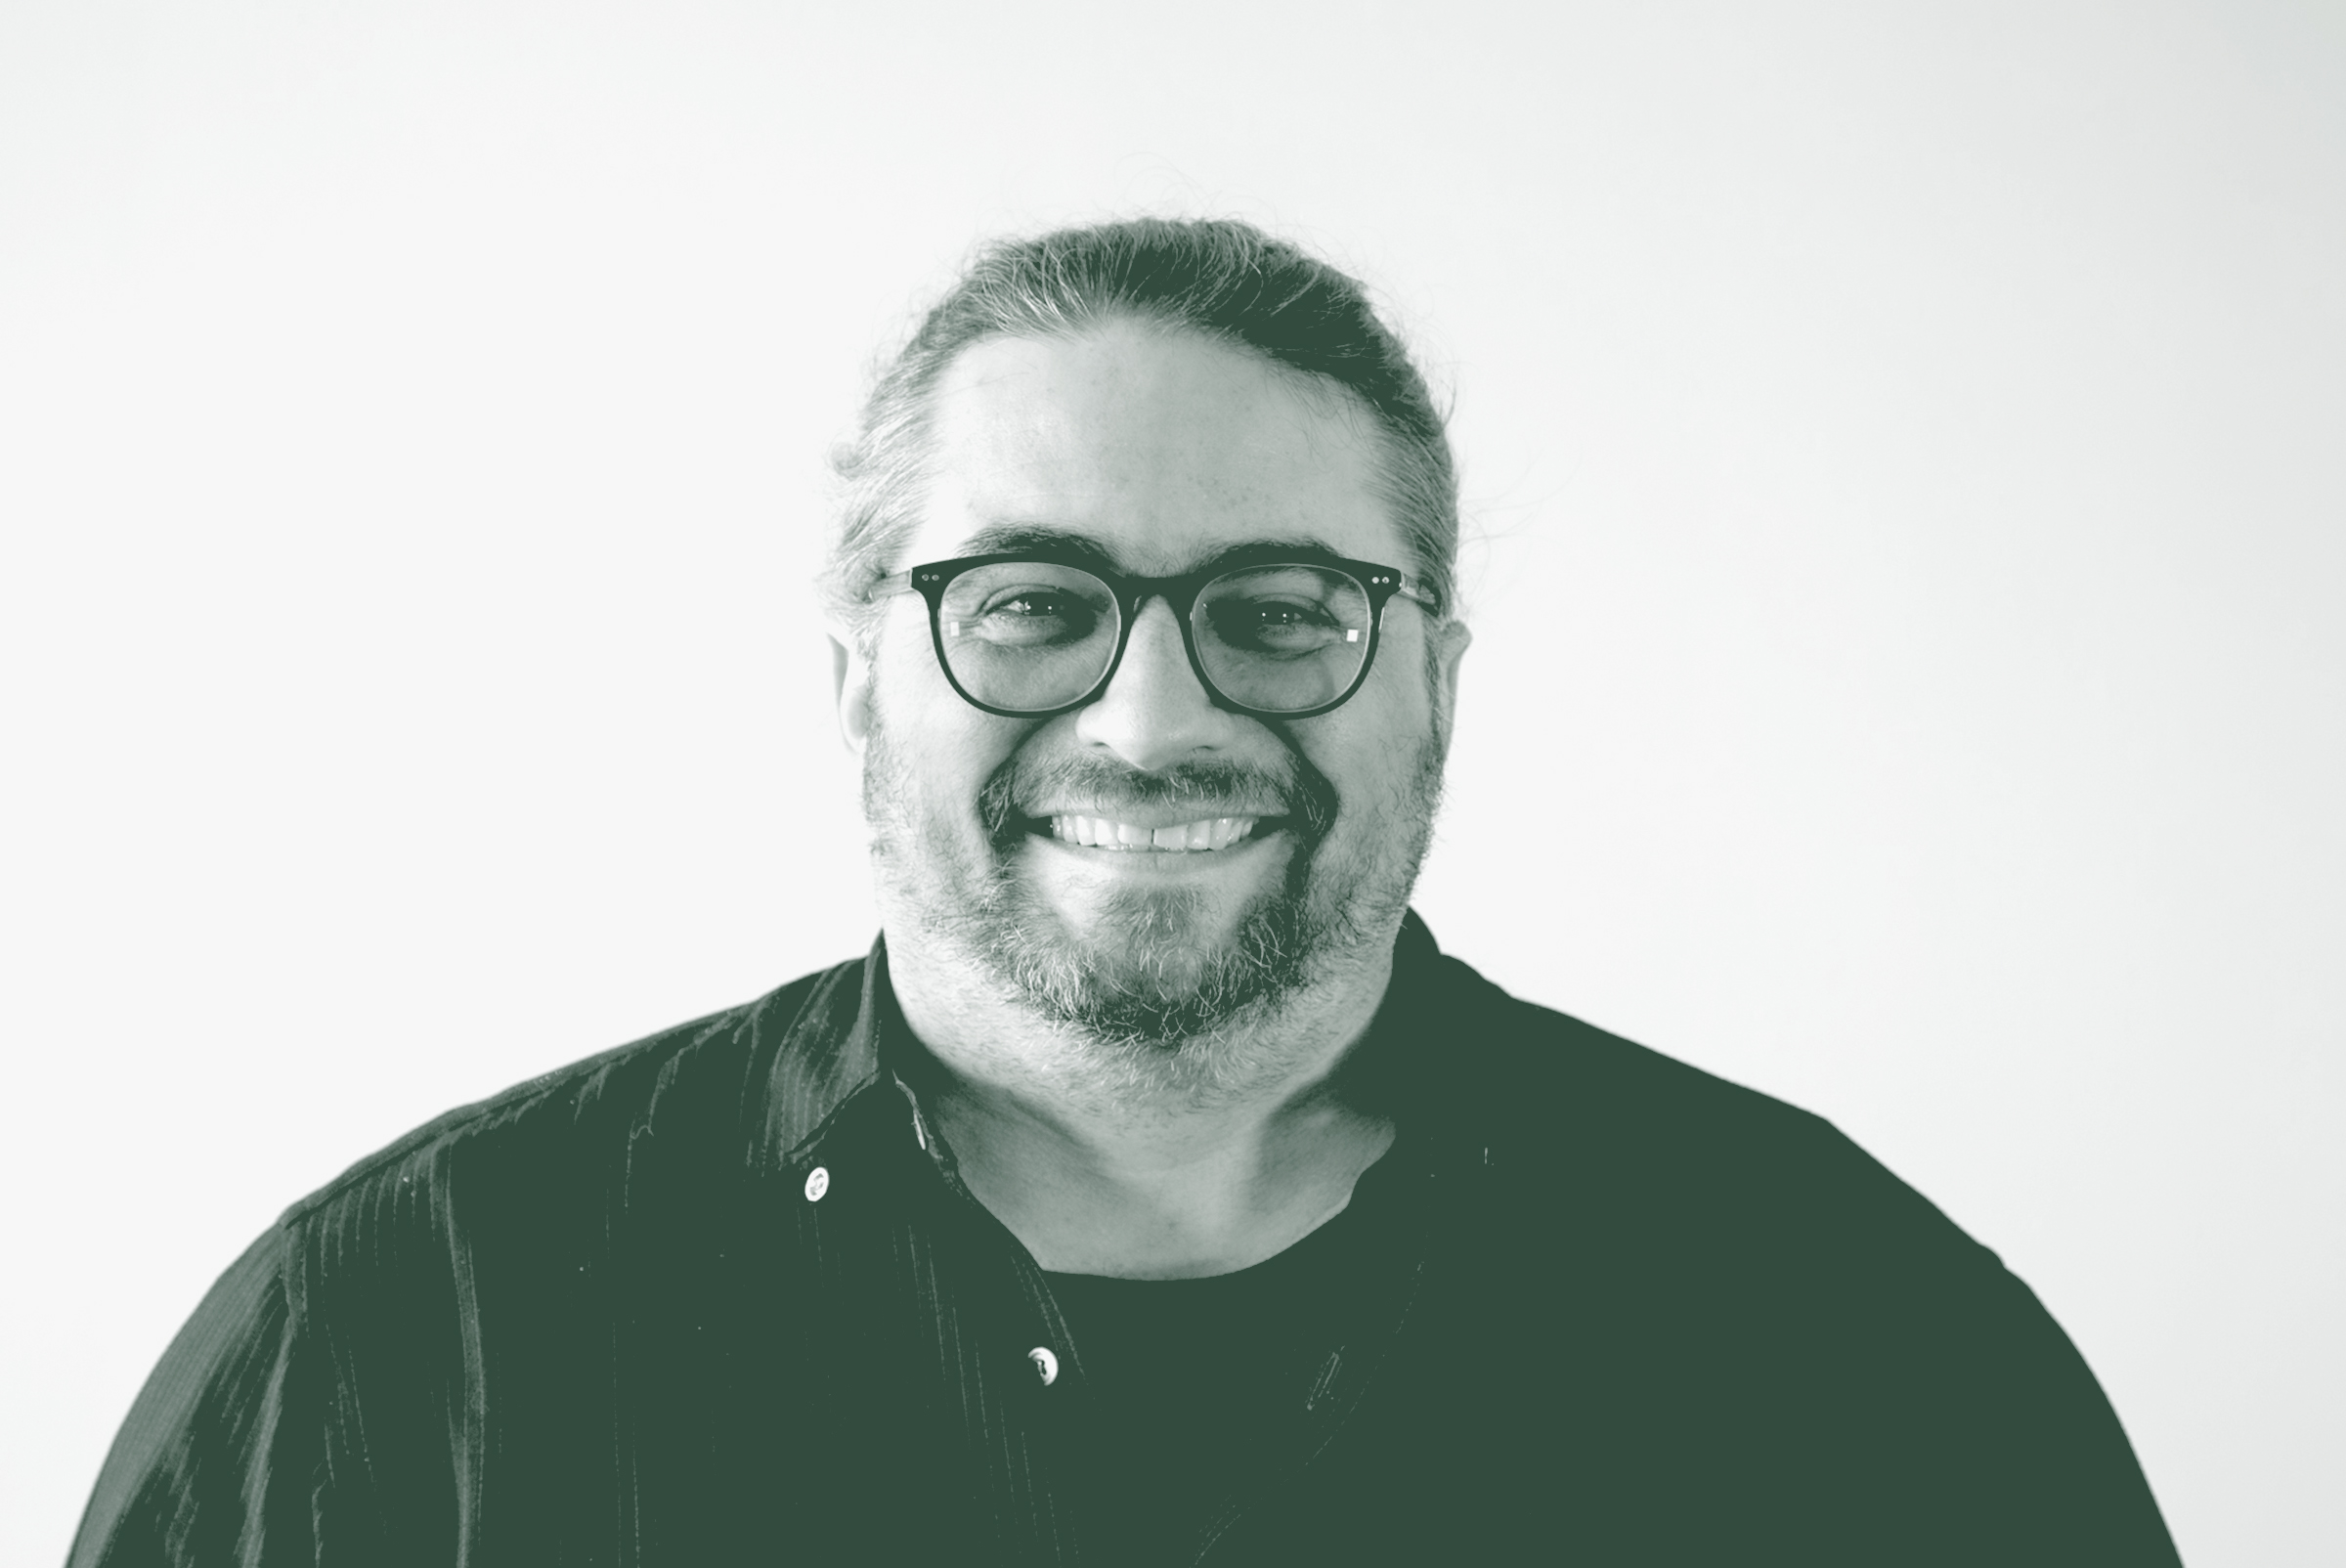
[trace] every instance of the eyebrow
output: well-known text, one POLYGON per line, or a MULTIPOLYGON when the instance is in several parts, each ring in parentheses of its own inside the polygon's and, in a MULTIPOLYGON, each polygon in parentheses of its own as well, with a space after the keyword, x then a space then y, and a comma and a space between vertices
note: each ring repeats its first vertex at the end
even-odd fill
MULTIPOLYGON (((1076 532, 1029 524, 991 524, 978 530, 965 540, 960 549, 963 555, 1013 554, 1032 551, 1058 557, 1074 557, 1121 575, 1129 575, 1111 550, 1095 538, 1076 532)), ((1180 576, 1210 571, 1238 556, 1258 557, 1270 551, 1299 560, 1336 561, 1349 558, 1320 540, 1308 536, 1252 539, 1216 551, 1180 576)))

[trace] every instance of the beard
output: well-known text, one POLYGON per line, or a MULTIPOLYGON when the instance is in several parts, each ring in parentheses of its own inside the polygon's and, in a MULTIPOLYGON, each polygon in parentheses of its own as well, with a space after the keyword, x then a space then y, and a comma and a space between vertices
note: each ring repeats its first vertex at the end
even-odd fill
POLYGON ((914 775, 876 708, 868 737, 862 796, 878 872, 894 904, 1021 1010, 1076 1035, 1134 1088, 1234 1089, 1261 1067, 1250 1047, 1301 993, 1375 943, 1390 943, 1426 850, 1441 791, 1443 751, 1430 733, 1416 746, 1411 768, 1380 799, 1351 801, 1292 748, 1283 774, 1214 760, 1148 773, 1087 756, 1040 762, 1015 752, 978 790, 975 840, 965 806, 919 800, 914 775), (1075 930, 1019 864, 1028 853, 1036 802, 1081 799, 1103 811, 1264 799, 1282 803, 1281 826, 1294 841, 1281 875, 1231 918, 1197 890, 1120 884, 1092 902, 1088 929, 1075 930))

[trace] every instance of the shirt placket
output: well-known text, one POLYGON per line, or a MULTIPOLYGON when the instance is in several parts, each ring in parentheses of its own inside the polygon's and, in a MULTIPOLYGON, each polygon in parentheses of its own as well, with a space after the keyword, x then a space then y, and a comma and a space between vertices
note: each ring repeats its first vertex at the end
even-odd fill
MULTIPOLYGON (((866 1353, 898 1368, 928 1367, 930 1374, 912 1378, 910 1405, 956 1433, 977 1525, 992 1537, 991 1549, 975 1551, 978 1559, 1064 1564, 1080 1560, 1064 1456, 1072 1414, 1088 1391, 1064 1320, 1025 1248, 967 1191, 907 1092, 901 1099, 882 1080, 861 1092, 821 1134, 796 1152, 785 1174, 797 1189, 803 1241, 811 1242, 843 1316, 892 1325, 866 1353)), ((908 1507, 929 1502, 916 1475, 908 1507)))
MULTIPOLYGON (((898 1248, 895 1287, 918 1300, 922 1338, 937 1348, 937 1409, 946 1422, 958 1418, 998 1547, 1009 1560, 1065 1564, 1084 1560, 1078 1510, 1095 1392, 1073 1332, 1033 1256, 968 1189, 914 1090, 886 1066, 862 1093, 861 1141, 885 1152, 897 1176, 891 1188, 909 1243, 898 1248)), ((1320 1458, 1357 1414, 1405 1333, 1439 1241, 1444 1213, 1471 1200, 1472 1162, 1432 1135, 1398 1146, 1388 1156, 1412 1162, 1390 1172, 1395 1220, 1363 1262, 1363 1284, 1285 1420, 1249 1436, 1265 1459, 1247 1483, 1224 1500, 1196 1538, 1193 1561, 1209 1562, 1247 1519, 1320 1458)), ((803 1179, 816 1186, 812 1172, 821 1155, 811 1155, 803 1179)), ((894 1059, 884 1042, 875 1041, 882 1064, 894 1059)))

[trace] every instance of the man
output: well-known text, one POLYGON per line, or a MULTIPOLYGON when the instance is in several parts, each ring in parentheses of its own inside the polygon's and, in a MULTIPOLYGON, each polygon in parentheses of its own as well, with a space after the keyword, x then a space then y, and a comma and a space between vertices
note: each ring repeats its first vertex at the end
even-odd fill
POLYGON ((140 1397, 96 1490, 75 1563, 1008 1562, 2173 1563, 2172 1547, 2114 1416, 2061 1330, 1993 1257, 1820 1120, 1501 993, 1439 949, 1406 905, 1435 809, 1467 633, 1452 613, 1455 481, 1424 382, 1350 279, 1241 224, 1141 221, 995 247, 961 280, 881 379, 843 469, 847 507, 831 572, 841 723, 861 759, 885 934, 866 958, 450 1114, 301 1201, 222 1279, 140 1397))

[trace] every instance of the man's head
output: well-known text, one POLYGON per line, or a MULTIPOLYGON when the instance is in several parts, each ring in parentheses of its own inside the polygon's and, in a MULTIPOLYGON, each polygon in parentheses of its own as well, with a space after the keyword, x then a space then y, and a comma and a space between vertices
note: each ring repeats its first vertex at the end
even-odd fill
POLYGON ((865 796, 891 946, 934 949, 999 995, 1086 1038, 1136 1073, 1200 1087, 1248 1075, 1229 1045, 1314 980, 1391 937, 1428 842, 1464 628, 1448 618, 1455 532, 1455 484, 1446 440, 1421 379, 1352 280, 1240 224, 1142 221, 995 247, 931 314, 874 393, 858 442, 841 458, 847 513, 826 585, 841 628, 842 723, 865 753, 865 796), (917 593, 875 591, 911 565, 1008 550, 1088 556, 1112 574, 1175 578, 1262 545, 1398 568, 1410 581, 1361 646, 1379 648, 1357 691, 1338 707, 1293 719, 1249 712, 1201 683, 1168 599, 1142 599, 1111 679, 1069 710, 1033 718, 988 713, 954 688, 932 641, 945 637, 917 593))

